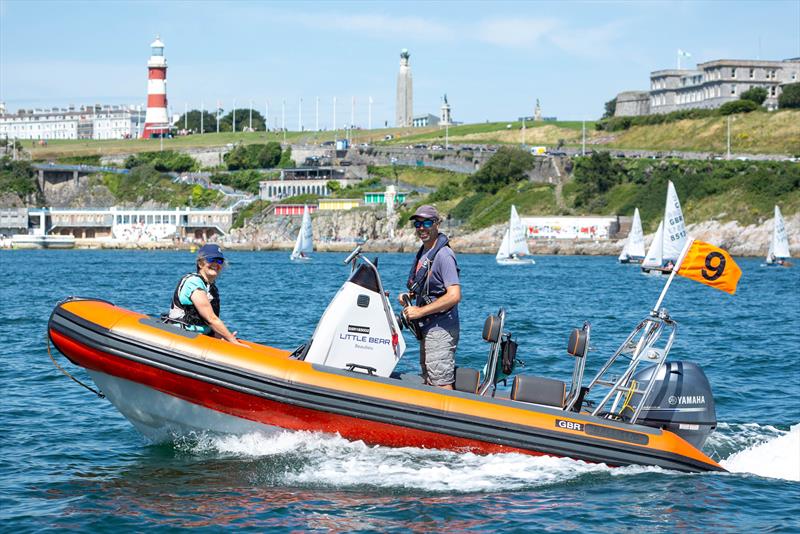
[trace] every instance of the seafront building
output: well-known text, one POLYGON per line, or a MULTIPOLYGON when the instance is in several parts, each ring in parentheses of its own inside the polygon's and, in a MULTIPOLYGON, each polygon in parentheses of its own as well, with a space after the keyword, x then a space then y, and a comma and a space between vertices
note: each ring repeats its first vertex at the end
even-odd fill
POLYGON ((233 225, 233 211, 229 209, 198 209, 186 208, 164 209, 111 208, 89 209, 51 208, 0 208, 0 235, 29 234, 72 236, 76 239, 85 239, 125 243, 153 243, 161 241, 204 241, 227 234, 233 225))
POLYGON ((650 91, 627 91, 619 93, 617 97, 615 116, 632 116, 667 113, 678 110, 701 108, 710 109, 717 108, 727 102, 738 100, 745 91, 757 87, 764 88, 767 92, 767 98, 763 105, 768 109, 776 109, 778 100, 784 85, 800 81, 800 57, 779 61, 743 60, 721 59, 698 64, 695 69, 668 69, 650 72, 650 91))
POLYGON ((4 105, 0 103, 0 137, 10 139, 33 140, 80 139, 125 139, 139 137, 144 127, 145 113, 140 106, 120 106, 100 105, 45 109, 21 109, 13 113, 7 113, 4 105))

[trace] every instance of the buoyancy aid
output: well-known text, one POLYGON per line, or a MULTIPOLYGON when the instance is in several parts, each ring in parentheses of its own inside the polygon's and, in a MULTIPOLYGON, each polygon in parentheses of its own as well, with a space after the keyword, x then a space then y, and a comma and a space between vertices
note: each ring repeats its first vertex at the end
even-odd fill
POLYGON ((446 291, 441 291, 437 294, 431 294, 429 284, 430 275, 435 257, 444 246, 449 246, 449 240, 447 236, 443 234, 439 234, 433 247, 427 253, 423 244, 418 251, 414 262, 410 270, 407 282, 407 288, 418 296, 427 304, 439 297, 443 295, 446 291), (422 265, 417 269, 417 267, 422 259, 422 265))
MULTIPOLYGON (((168 316, 168 320, 188 326, 194 326, 209 327, 208 323, 202 318, 196 308, 193 304, 184 304, 180 302, 180 293, 184 285, 192 276, 201 276, 196 273, 190 273, 183 276, 179 282, 174 292, 172 299, 171 308, 168 316)), ((215 314, 218 318, 220 314, 220 300, 218 290, 215 284, 209 284, 204 281, 208 290, 208 299, 215 314)))

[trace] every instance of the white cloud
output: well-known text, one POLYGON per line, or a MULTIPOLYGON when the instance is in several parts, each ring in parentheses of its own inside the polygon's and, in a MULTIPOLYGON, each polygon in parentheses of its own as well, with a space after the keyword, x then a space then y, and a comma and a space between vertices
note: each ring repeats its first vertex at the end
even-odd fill
POLYGON ((624 23, 616 22, 601 26, 580 28, 571 26, 564 21, 553 18, 496 18, 486 20, 478 24, 477 37, 481 41, 504 47, 522 49, 535 49, 547 46, 552 46, 574 56, 594 58, 611 56, 615 54, 614 44, 622 34, 624 23))
POLYGON ((534 48, 556 31, 560 25, 557 20, 545 18, 514 18, 512 19, 492 19, 481 22, 478 26, 477 37, 482 41, 492 44, 514 48, 534 48))
POLYGON ((314 15, 305 14, 301 16, 285 15, 281 18, 291 18, 292 23, 317 29, 342 31, 379 36, 388 36, 403 37, 411 39, 423 39, 436 41, 455 39, 456 33, 454 29, 444 24, 420 17, 411 17, 407 16, 393 17, 376 14, 358 14, 354 15, 342 14, 321 13, 314 15))

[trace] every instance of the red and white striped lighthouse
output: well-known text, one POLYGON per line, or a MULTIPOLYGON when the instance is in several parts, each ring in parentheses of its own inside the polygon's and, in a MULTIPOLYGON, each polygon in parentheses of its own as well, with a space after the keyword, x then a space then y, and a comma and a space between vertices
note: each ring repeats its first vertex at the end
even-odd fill
POLYGON ((164 45, 158 36, 151 46, 151 55, 148 61, 148 95, 145 122, 141 138, 157 137, 169 134, 169 122, 167 110, 166 81, 167 64, 164 55, 164 45))

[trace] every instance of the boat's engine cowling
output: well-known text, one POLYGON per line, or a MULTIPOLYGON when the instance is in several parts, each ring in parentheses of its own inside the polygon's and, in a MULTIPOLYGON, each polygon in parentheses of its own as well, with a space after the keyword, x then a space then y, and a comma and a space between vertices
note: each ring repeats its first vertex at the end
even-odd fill
MULTIPOLYGON (((640 414, 637 423, 665 429, 675 433, 699 449, 703 446, 708 436, 716 427, 715 403, 709 382, 703 370, 693 362, 673 361, 664 364, 656 377, 656 381, 640 414)), ((638 383, 637 389, 644 391, 652 377, 655 365, 640 369, 632 378, 638 383)), ((636 393, 631 402, 632 406, 637 406, 642 395, 636 393)))

